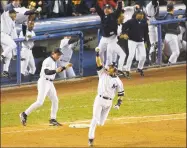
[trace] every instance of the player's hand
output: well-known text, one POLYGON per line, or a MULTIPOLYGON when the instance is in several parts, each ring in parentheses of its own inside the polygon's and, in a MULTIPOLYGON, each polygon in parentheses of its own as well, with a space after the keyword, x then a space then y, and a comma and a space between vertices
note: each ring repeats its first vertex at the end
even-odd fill
POLYGON ((99 52, 100 49, 97 47, 95 48, 95 52, 99 52))
POLYGON ((114 109, 119 110, 120 106, 116 105, 114 105, 114 109))
POLYGON ((40 1, 39 0, 38 5, 42 5, 42 1, 40 1))
POLYGON ((73 66, 72 62, 71 64, 70 62, 66 67, 66 69, 73 66))
POLYGON ((62 71, 62 67, 58 67, 56 70, 56 73, 60 73, 62 71))
POLYGON ((179 15, 178 18, 179 19, 183 18, 183 15, 179 15))

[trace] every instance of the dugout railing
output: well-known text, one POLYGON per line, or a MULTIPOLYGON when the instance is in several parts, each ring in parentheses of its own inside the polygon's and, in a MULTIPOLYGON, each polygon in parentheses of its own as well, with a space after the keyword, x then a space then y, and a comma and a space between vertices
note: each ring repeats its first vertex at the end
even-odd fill
MULTIPOLYGON (((61 37, 70 35, 71 36, 79 36, 80 40, 80 44, 79 57, 79 74, 78 74, 81 78, 84 74, 84 70, 83 72, 84 66, 84 60, 83 56, 84 46, 84 35, 82 31, 74 31, 70 32, 66 32, 51 34, 46 35, 42 35, 34 37, 31 39, 29 40, 39 41, 52 39, 59 38, 61 37)), ((153 21, 152 20, 151 25, 156 25, 158 29, 158 56, 157 54, 158 59, 156 65, 152 66, 153 67, 157 67, 164 66, 164 64, 162 62, 162 25, 172 23, 186 22, 187 18, 182 18, 182 19, 164 20, 157 21, 153 21)), ((20 38, 19 39, 15 39, 15 41, 17 44, 17 53, 16 70, 16 84, 14 85, 19 85, 23 84, 21 82, 20 62, 21 54, 20 56, 21 46, 21 42, 22 42, 26 39, 20 38)), ((92 26, 92 29, 98 29, 98 33, 97 35, 98 39, 98 43, 99 43, 100 37, 100 32, 97 25, 96 26, 92 26)), ((13 85, 11 84, 11 86, 15 86, 13 85)), ((90 61, 93 62, 95 61, 90 61)))
MULTIPOLYGON (((83 50, 84 38, 84 34, 80 31, 75 31, 71 32, 62 33, 52 34, 48 34, 34 37, 28 40, 36 41, 40 41, 44 40, 53 39, 59 38, 65 36, 79 36, 80 41, 79 56, 79 74, 78 74, 81 78, 83 75, 83 50)), ((18 38, 20 39, 15 39, 15 41, 17 44, 17 53, 16 68, 17 72, 16 73, 17 83, 15 84, 20 85, 21 85, 21 59, 20 61, 21 57, 21 43, 26 40, 23 38, 18 38)))

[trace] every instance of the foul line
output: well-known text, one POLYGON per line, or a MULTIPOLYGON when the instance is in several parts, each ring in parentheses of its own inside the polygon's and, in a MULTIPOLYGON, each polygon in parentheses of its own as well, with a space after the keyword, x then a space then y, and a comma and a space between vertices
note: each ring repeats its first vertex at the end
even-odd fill
MULTIPOLYGON (((161 115, 149 116, 132 117, 127 117, 113 118, 107 119, 107 122, 114 122, 112 123, 118 122, 118 123, 116 124, 127 124, 138 123, 153 122, 164 121, 173 120, 177 120, 186 119, 186 113, 182 113, 180 114, 161 115), (119 123, 118 121, 120 120, 123 121, 119 123)), ((50 128, 39 128, 23 130, 17 130, 5 132, 1 132, 1 134, 10 134, 14 133, 31 132, 41 131, 52 130, 59 130, 59 128, 56 128, 52 127, 50 128)), ((78 123, 82 124, 80 123, 88 123, 91 121, 89 120, 81 120, 83 121, 66 122, 62 123, 65 125, 71 124, 74 123, 78 124, 78 123)), ((2 127, 1 130, 3 129, 2 127)), ((29 128, 31 128, 30 126, 29 128)), ((63 129, 63 126, 62 127, 63 129)))

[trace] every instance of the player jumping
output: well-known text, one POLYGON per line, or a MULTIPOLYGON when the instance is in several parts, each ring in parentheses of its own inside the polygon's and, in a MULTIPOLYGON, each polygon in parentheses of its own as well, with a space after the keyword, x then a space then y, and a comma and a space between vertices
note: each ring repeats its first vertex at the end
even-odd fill
POLYGON ((115 109, 119 109, 120 105, 121 105, 124 94, 124 90, 122 81, 121 81, 117 75, 116 75, 118 70, 117 69, 114 65, 109 65, 107 70, 104 68, 99 55, 99 48, 96 48, 96 61, 99 79, 98 90, 98 95, 96 96, 93 108, 93 117, 90 125, 89 132, 88 136, 89 140, 88 142, 89 146, 93 146, 93 142, 95 137, 95 132, 97 124, 103 126, 106 120, 110 110, 112 106, 112 100, 114 99, 116 91, 117 93, 118 91, 118 99, 117 103, 114 107, 115 109))

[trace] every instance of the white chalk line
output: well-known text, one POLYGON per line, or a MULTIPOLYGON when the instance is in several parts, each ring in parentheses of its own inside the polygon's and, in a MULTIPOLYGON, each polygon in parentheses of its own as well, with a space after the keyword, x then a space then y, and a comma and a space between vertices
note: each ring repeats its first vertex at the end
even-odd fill
MULTIPOLYGON (((181 120, 186 119, 186 113, 180 113, 182 114, 178 114, 162 115, 148 116, 132 117, 128 117, 112 118, 106 120, 109 121, 114 122, 118 120, 118 121, 121 120, 130 120, 135 119, 135 121, 123 121, 119 123, 116 124, 127 124, 140 123, 157 122, 162 121, 177 120, 181 120), (158 119, 159 118, 161 119, 158 119), (139 120, 140 119, 142 120, 139 120)), ((52 127, 54 128, 39 128, 24 130, 16 130, 12 131, 4 132, 1 131, 1 135, 2 134, 10 134, 28 132, 44 131, 51 130, 59 130, 59 129, 57 126, 56 128, 52 127)), ((65 125, 66 125, 74 123, 78 124, 79 122, 79 124, 84 123, 88 123, 91 121, 89 120, 81 120, 83 121, 66 122, 62 123, 65 125)), ((44 125, 43 126, 49 125, 47 124, 43 124, 41 125, 40 126, 44 125)), ((2 130, 4 128, 0 129, 2 130)))

